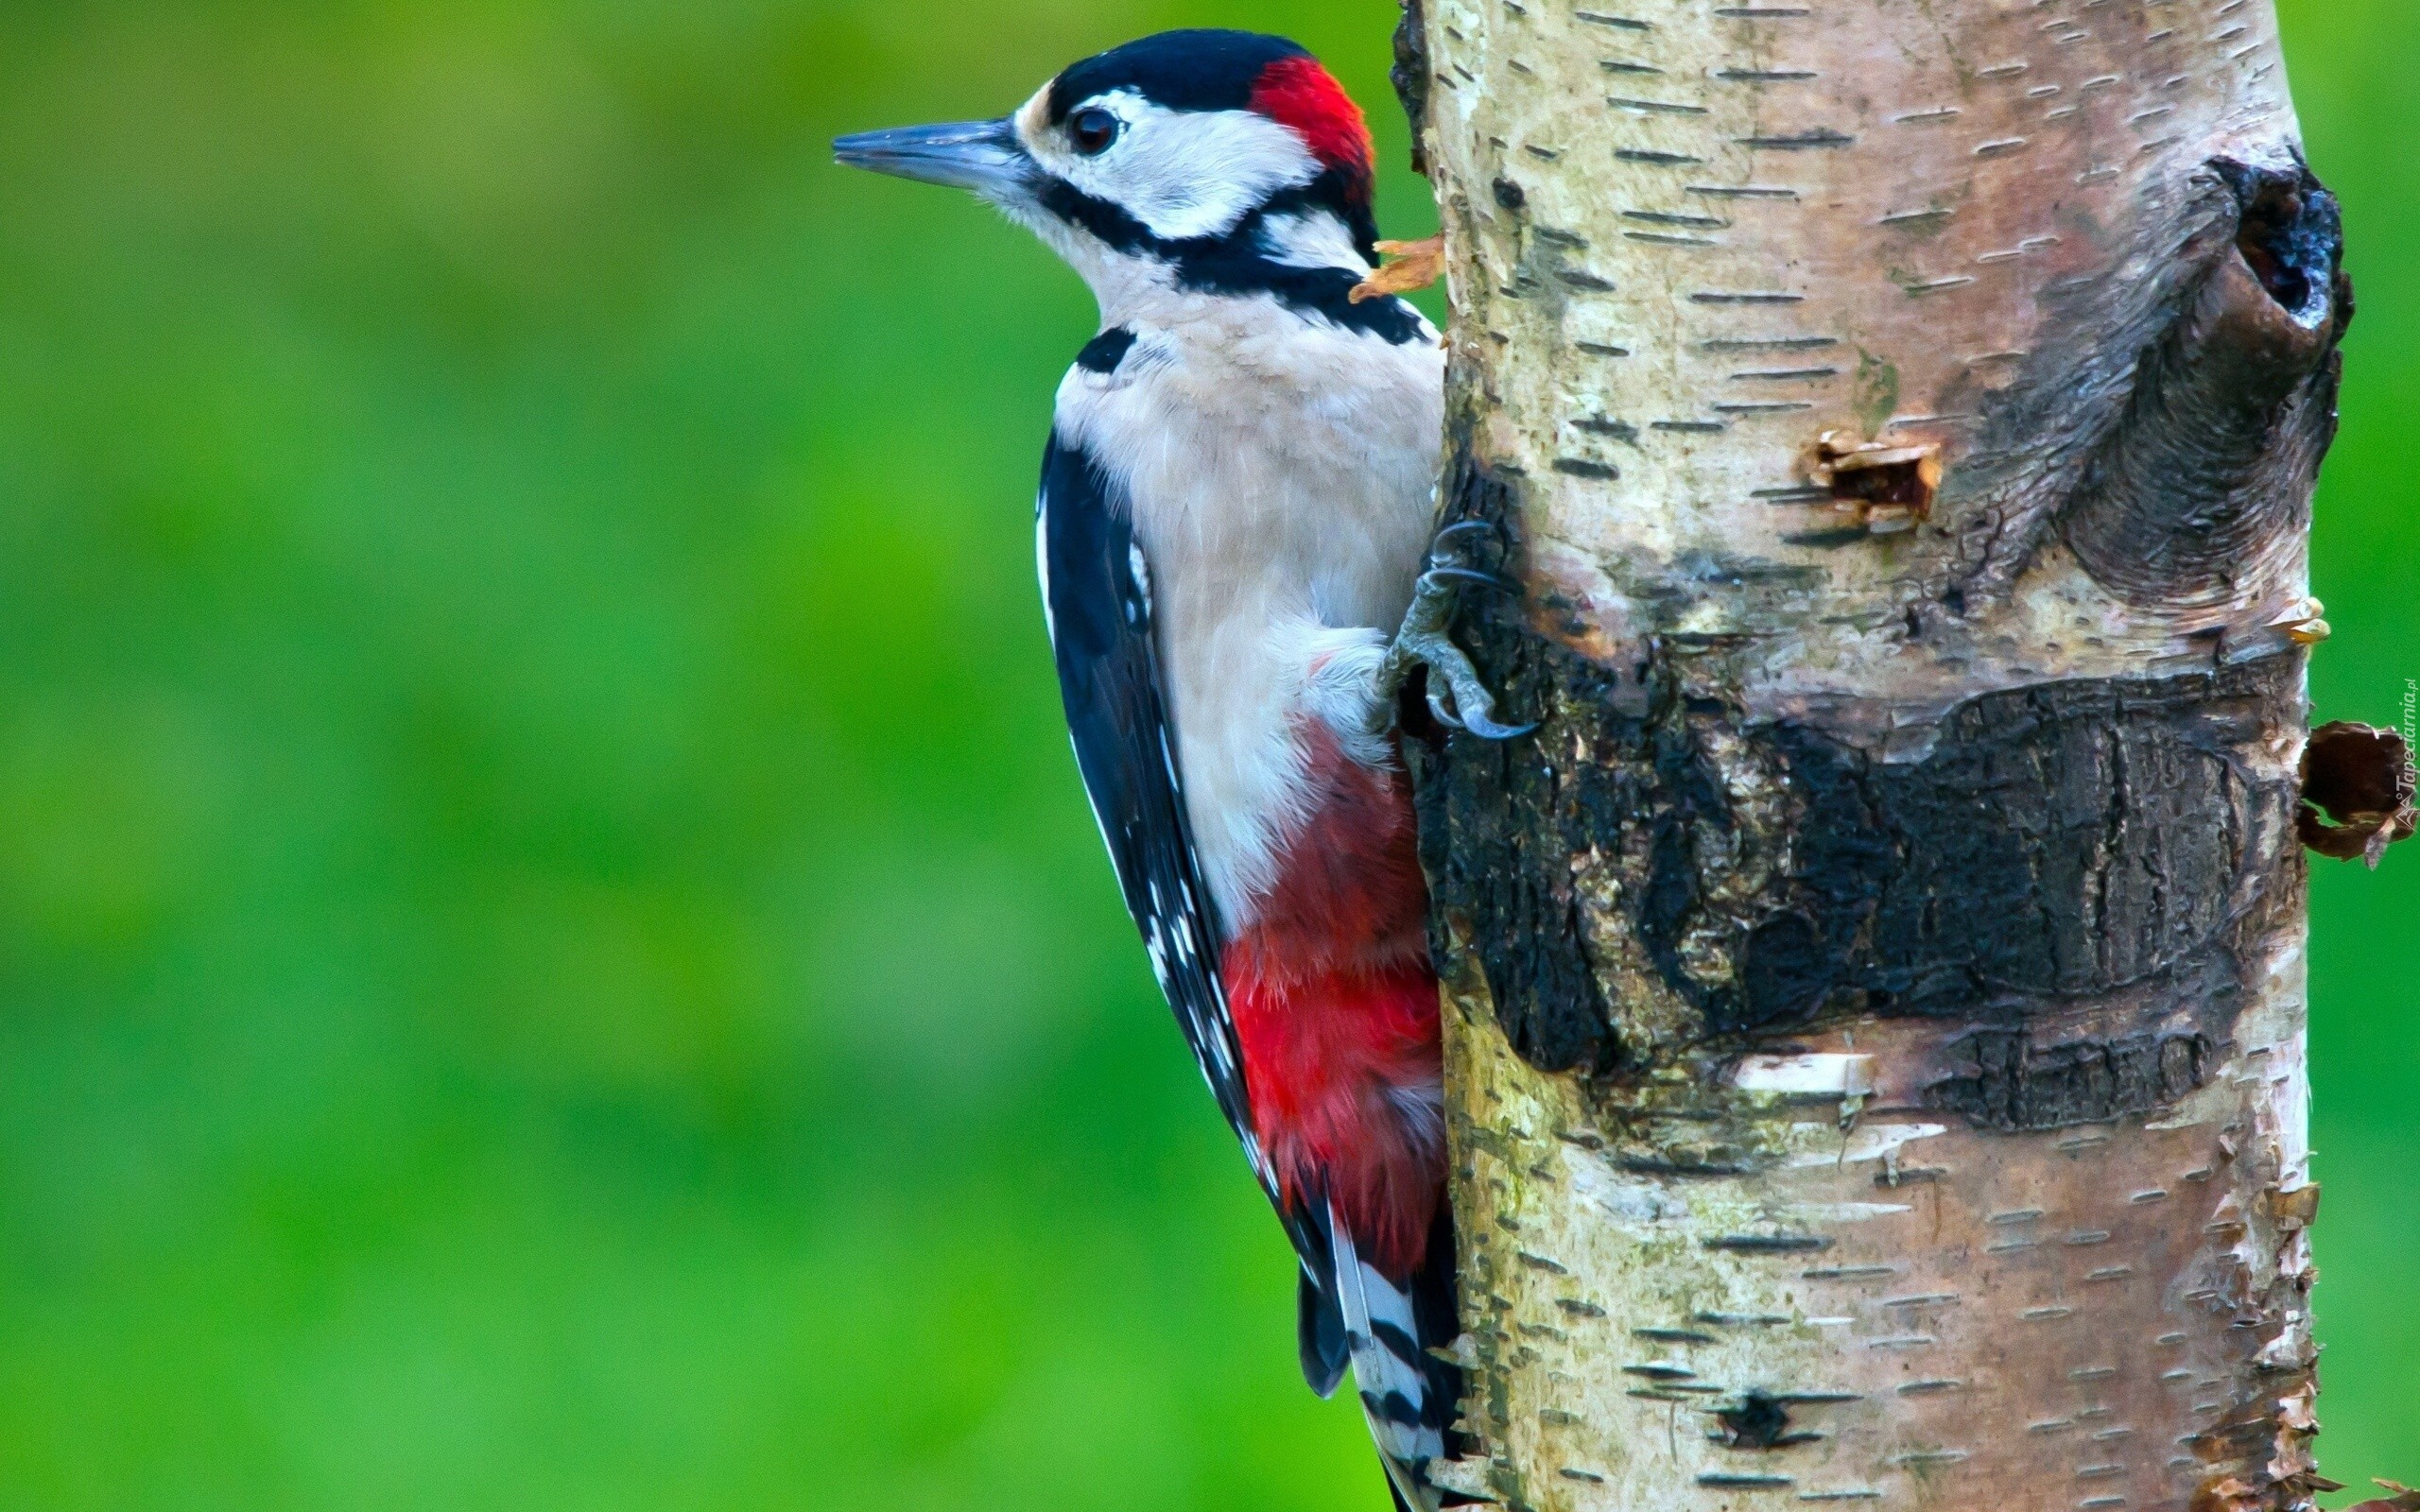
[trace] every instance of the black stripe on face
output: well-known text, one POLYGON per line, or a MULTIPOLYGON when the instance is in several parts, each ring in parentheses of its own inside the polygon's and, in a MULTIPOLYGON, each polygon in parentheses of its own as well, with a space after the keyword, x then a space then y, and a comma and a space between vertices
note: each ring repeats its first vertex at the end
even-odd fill
POLYGON ((1129 90, 1160 106, 1176 111, 1246 110, 1263 73, 1271 63, 1309 54, 1288 39, 1224 29, 1176 30, 1145 38, 1070 65, 1051 85, 1048 106, 1050 123, 1060 125, 1082 102, 1119 90, 1129 90))
POLYGON ((1079 367, 1095 373, 1105 375, 1115 373, 1137 339, 1132 332, 1124 328, 1113 328, 1099 334, 1082 349, 1076 359, 1079 367))
MULTIPOLYGON (((1377 335, 1394 345, 1407 345, 1423 338, 1422 318, 1409 303, 1388 296, 1355 303, 1350 294, 1367 275, 1349 268, 1298 266, 1272 261, 1258 249, 1259 232, 1271 215, 1336 211, 1321 200, 1325 175, 1311 184, 1279 193, 1221 236, 1163 239, 1121 207, 1087 195, 1063 180, 1048 179, 1037 198, 1044 209, 1120 252, 1155 258, 1171 265, 1180 290, 1220 295, 1265 293, 1300 315, 1320 317, 1343 329, 1377 335)), ((1366 214, 1345 224, 1365 246, 1366 214)))

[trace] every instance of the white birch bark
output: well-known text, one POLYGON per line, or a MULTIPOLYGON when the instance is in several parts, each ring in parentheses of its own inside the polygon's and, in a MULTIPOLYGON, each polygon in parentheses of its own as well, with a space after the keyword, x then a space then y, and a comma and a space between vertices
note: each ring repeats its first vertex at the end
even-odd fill
POLYGON ((1502 523, 1525 604, 1467 614, 1462 635, 1535 737, 1498 747, 1457 736, 1417 759, 1443 954, 1471 1446, 1442 1476, 1462 1491, 1541 1512, 1848 1504, 2025 1512, 2231 1512, 2308 1505, 2314 1486, 2302 857, 2294 834, 2303 741, 2308 497, 2333 422, 2336 343, 2350 314, 2330 200, 2303 167, 2271 0, 1426 0, 1405 70, 1444 216, 1453 293, 1453 416, 1446 511, 1502 523))

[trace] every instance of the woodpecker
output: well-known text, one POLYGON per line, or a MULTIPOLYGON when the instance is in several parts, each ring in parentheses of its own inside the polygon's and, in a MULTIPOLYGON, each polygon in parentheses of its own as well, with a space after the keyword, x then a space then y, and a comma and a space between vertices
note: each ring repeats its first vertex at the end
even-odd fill
POLYGON ((1453 728, 1510 739, 1471 663, 1444 633, 1459 587, 1495 580, 1467 562, 1468 525, 1431 539, 1443 424, 1443 354, 1438 334, 1410 303, 1363 288, 1376 263, 1373 146, 1362 112, 1321 63, 1292 41, 1235 31, 1188 29, 1153 36, 1072 64, 1005 119, 863 133, 835 143, 840 163, 972 191, 1035 232, 1089 284, 1101 321, 1059 388, 1037 502, 1044 602, 1078 765, 1161 988, 1300 1258, 1298 1341, 1305 1379, 1325 1397, 1349 1365, 1399 1505, 1452 1505, 1425 1472, 1450 1446, 1460 1380, 1437 1351, 1456 1338, 1438 1012, 1410 795, 1397 747, 1398 689, 1426 666, 1432 710, 1453 728))

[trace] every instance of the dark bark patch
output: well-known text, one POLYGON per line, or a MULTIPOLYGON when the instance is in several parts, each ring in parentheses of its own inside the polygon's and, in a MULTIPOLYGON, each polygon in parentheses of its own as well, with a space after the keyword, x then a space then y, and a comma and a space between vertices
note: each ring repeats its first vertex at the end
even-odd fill
POLYGON ((2227 185, 2238 204, 2238 249, 2269 295, 2290 315, 2313 327, 2328 318, 2331 300, 2342 276, 2343 233, 2339 201, 2297 158, 2290 169, 2256 166, 2223 158, 2212 161, 2211 167, 2227 185))
POLYGON ((2081 1040, 2036 1047, 2025 1030, 1986 1030, 1967 1037, 1959 1047, 1972 1060, 1969 1072, 1927 1088, 1927 1104, 1962 1116, 1981 1126, 2006 1131, 2040 1131, 2111 1121, 2169 1107, 2205 1085, 2217 1059, 2213 1040, 2201 1034, 2146 1035, 2113 1040, 2081 1040))
POLYGON ((1391 79, 1410 125, 1412 171, 1426 176, 1428 169, 1426 143, 1431 74, 1426 43, 1423 0, 1402 0, 1402 13, 1392 40, 1393 57, 1391 79))
MULTIPOLYGON (((1426 738, 1406 742, 1406 760, 1413 774, 1423 864, 1433 883, 1450 876, 1490 879, 1488 884, 1435 893, 1435 917, 1455 915, 1458 934, 1475 942, 1491 993, 1501 1002, 1508 993, 1528 1007, 1499 1017, 1517 1053, 1532 1064, 1551 1072, 1613 1069, 1617 1053, 1600 984, 1587 954, 1580 906, 1567 883, 1522 865, 1510 849, 1516 839, 1509 829, 1469 823, 1469 810, 1511 801, 1497 785, 1474 786, 1455 778, 1454 743, 1433 725, 1426 738)), ((1478 519, 1497 526, 1491 539, 1508 552, 1512 541, 1513 495, 1509 482, 1474 467, 1461 472, 1443 523, 1478 519)), ((1432 926, 1432 950, 1441 961, 1452 954, 1447 932, 1432 926)), ((1465 605, 1465 617, 1500 615, 1495 605, 1465 605)), ((1492 570, 1510 562, 1488 559, 1475 564, 1492 570)))
MULTIPOLYGON (((2072 680, 1984 695, 1948 712, 1922 759, 1885 762, 1808 723, 1745 719, 1720 681, 1720 649, 1649 643, 1624 666, 1608 666, 1548 641, 1507 605, 1467 604, 1461 635, 1512 712, 1546 723, 1535 738, 1499 745, 1459 737, 1410 752, 1423 805, 1423 847, 1436 898, 1478 957, 1508 1039, 1529 1062, 1547 1072, 1613 1073, 1656 1063, 1695 1044, 1747 1040, 1853 1016, 1927 1017, 2014 1030, 2063 1006, 2125 996, 2130 1022, 2156 1024, 2180 1006, 2233 1002, 2236 929, 2292 855, 2292 783, 2263 777, 2265 733, 2300 719, 2299 662, 2290 656, 2169 679, 2072 680)), ((1516 529, 1511 482, 1463 463, 1450 484, 1451 514, 1516 529)))

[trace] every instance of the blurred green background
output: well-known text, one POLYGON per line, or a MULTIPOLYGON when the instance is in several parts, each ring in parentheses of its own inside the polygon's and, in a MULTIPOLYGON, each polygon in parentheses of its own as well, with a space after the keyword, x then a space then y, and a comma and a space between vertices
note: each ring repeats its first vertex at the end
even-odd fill
MULTIPOLYGON (((1378 108, 1392 232, 1432 226, 1384 89, 1390 0, 1011 0, 978 9, 947 0, 13 0, 0 6, 0 1510, 208 1509, 1337 1509, 1384 1504, 1355 1414, 1303 1393, 1292 1363, 1289 1263, 1154 994, 1071 771, 1030 580, 1030 488, 1052 387, 1093 319, 1082 289, 1019 233, 955 197, 832 169, 836 130, 1005 110, 1067 60, 1164 26, 1219 23, 1293 31, 1378 108)), ((2317 662, 2322 712, 2390 722, 2420 661, 2420 534, 2403 454, 2420 399, 2420 32, 2401 0, 2287 0, 2313 161, 2345 197, 2362 297, 2341 442, 2323 495, 2319 578, 2340 633, 2317 662)), ((2330 1469, 2419 1480, 2420 853, 2321 875, 2315 969, 2330 1469)))

